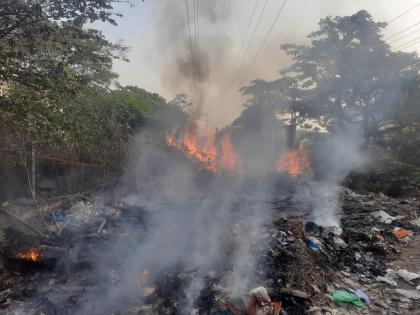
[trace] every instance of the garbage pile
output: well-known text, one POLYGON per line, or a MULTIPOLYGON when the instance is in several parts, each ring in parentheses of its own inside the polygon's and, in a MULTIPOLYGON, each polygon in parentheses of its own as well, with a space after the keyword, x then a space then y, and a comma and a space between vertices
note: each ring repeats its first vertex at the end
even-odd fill
MULTIPOLYGON (((420 314, 420 237, 420 202, 415 199, 393 199, 380 194, 358 194, 346 189, 343 195, 341 227, 327 227, 299 218, 282 217, 287 211, 287 204, 283 205, 285 211, 278 210, 277 216, 267 223, 252 242, 253 254, 257 259, 255 279, 250 279, 251 286, 236 292, 227 291, 225 283, 220 283, 230 266, 224 262, 208 275, 200 295, 193 306, 195 314, 217 315, 242 314, 252 315, 263 314, 271 315, 286 314, 420 314)), ((137 226, 139 230, 147 230, 147 210, 138 208, 134 209, 122 204, 112 208, 96 200, 80 200, 51 211, 46 216, 54 235, 60 234, 62 241, 69 249, 64 254, 70 263, 44 269, 35 268, 24 272, 4 268, 0 269, 0 314, 74 314, 79 305, 96 284, 91 271, 94 267, 90 260, 91 249, 106 248, 107 244, 118 238, 131 237, 124 234, 118 227, 122 222, 137 226), (74 246, 79 246, 78 251, 84 257, 70 258, 74 246)), ((138 289, 142 297, 137 303, 129 303, 123 311, 110 309, 109 314, 133 315, 148 314, 183 314, 188 299, 182 292, 197 275, 194 270, 185 270, 181 265, 160 274, 151 284, 146 279, 138 289)), ((101 281, 117 286, 121 276, 117 268, 108 270, 101 281)), ((240 230, 241 226, 234 226, 232 231, 240 230)), ((234 232, 236 237, 241 237, 240 232, 234 232)))

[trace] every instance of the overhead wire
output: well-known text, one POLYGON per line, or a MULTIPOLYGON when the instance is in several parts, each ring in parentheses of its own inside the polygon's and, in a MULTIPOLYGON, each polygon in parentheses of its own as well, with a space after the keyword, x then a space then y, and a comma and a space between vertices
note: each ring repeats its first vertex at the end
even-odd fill
MULTIPOLYGON (((272 31, 277 23, 280 16, 288 0, 284 0, 275 17, 263 40, 256 53, 251 61, 251 62, 246 69, 246 71, 243 76, 241 81, 240 82, 239 86, 242 86, 247 76, 251 70, 254 64, 264 47, 272 31)), ((239 92, 238 90, 237 93, 239 92)))
POLYGON ((195 62, 193 46, 192 41, 191 29, 190 22, 190 18, 189 9, 188 0, 185 0, 186 8, 187 22, 188 28, 189 42, 191 57, 191 63, 193 79, 193 83, 194 87, 193 86, 194 91, 194 95, 196 103, 197 103, 197 83, 195 62))
POLYGON ((269 0, 266 0, 263 6, 257 21, 255 25, 252 33, 248 41, 248 43, 244 52, 241 58, 240 59, 239 65, 237 66, 236 70, 233 75, 231 84, 225 89, 229 90, 233 84, 239 72, 239 70, 242 66, 243 65, 246 58, 251 45, 253 41, 261 21, 263 16, 264 16, 265 10, 267 6, 269 0))
POLYGON ((260 14, 256 24, 254 28, 251 36, 248 42, 248 44, 245 51, 243 56, 242 57, 239 67, 240 68, 243 63, 244 62, 249 50, 252 43, 256 34, 258 28, 263 16, 269 0, 266 0, 260 14))
POLYGON ((415 38, 395 48, 397 49, 401 49, 401 48, 405 49, 408 47, 406 47, 407 45, 410 46, 409 44, 410 44, 420 39, 420 36, 419 36, 415 38))
POLYGON ((267 41, 280 16, 287 2, 287 0, 284 0, 284 1, 278 12, 275 17, 275 18, 270 27, 264 39, 251 62, 247 69, 248 69, 244 77, 248 74, 255 62, 261 52, 267 41))
POLYGON ((247 27, 242 38, 241 42, 240 47, 235 57, 235 60, 231 75, 230 75, 226 85, 226 91, 230 87, 234 78, 234 76, 236 72, 236 68, 238 65, 239 59, 241 55, 251 26, 254 18, 257 6, 258 6, 259 0, 256 0, 252 10, 251 16, 248 22, 247 27))
POLYGON ((404 47, 396 48, 399 49, 408 49, 420 43, 420 37, 417 37, 415 42, 414 40, 414 42, 409 44, 407 42, 405 46, 404 44, 404 47))
POLYGON ((196 77, 197 93, 197 105, 200 106, 200 88, 199 84, 200 66, 199 50, 198 23, 198 0, 192 0, 193 2, 193 12, 194 20, 193 18, 194 24, 194 41, 195 45, 194 49, 195 53, 195 73, 196 77))
POLYGON ((200 31, 199 14, 199 0, 196 0, 196 6, 197 24, 197 57, 199 61, 200 59, 200 31))
POLYGON ((420 24, 420 21, 406 28, 391 36, 385 39, 388 40, 389 40, 407 31, 420 24))
POLYGON ((387 20, 387 24, 389 24, 400 18, 413 10, 419 6, 420 6, 420 2, 418 3, 409 9, 403 12, 397 16, 388 21, 387 20))
POLYGON ((415 31, 411 32, 400 37, 388 42, 388 44, 391 44, 399 41, 410 36, 419 32, 420 30, 420 29, 416 29, 415 31))

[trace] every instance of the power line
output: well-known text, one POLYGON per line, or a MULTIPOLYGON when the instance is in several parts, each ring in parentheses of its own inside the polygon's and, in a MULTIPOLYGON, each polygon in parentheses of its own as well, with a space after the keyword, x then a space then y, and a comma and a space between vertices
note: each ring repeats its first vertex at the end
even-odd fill
POLYGON ((420 36, 417 37, 397 47, 396 49, 400 49, 404 47, 404 49, 408 48, 404 46, 406 46, 420 39, 420 36))
MULTIPOLYGON (((412 47, 420 43, 420 40, 415 41, 414 43, 412 43, 402 49, 407 49, 412 47)), ((418 38, 416 39, 419 39, 420 37, 418 38)))
POLYGON ((252 10, 251 16, 247 25, 247 27, 242 39, 240 47, 235 57, 235 60, 233 68, 231 75, 230 75, 226 85, 226 90, 230 87, 234 78, 236 72, 236 68, 238 65, 239 60, 243 50, 246 40, 248 34, 254 18, 257 6, 258 6, 259 0, 256 0, 254 6, 252 10))
POLYGON ((267 32, 265 37, 256 53, 253 58, 251 62, 247 68, 247 70, 244 75, 241 81, 240 86, 241 86, 249 73, 251 69, 266 43, 279 18, 288 0, 284 0, 283 4, 282 5, 279 9, 268 31, 267 32))
POLYGON ((408 30, 409 30, 414 27, 420 24, 420 22, 418 22, 408 27, 393 35, 385 39, 388 40, 389 40, 403 33, 408 30))
POLYGON ((269 36, 277 22, 287 2, 287 0, 284 0, 284 1, 278 12, 265 37, 262 43, 252 61, 248 68, 250 69, 253 65, 257 58, 261 52, 269 36))
POLYGON ((249 40, 244 54, 241 60, 241 62, 239 67, 242 65, 245 58, 249 50, 251 43, 252 43, 255 36, 260 23, 265 11, 267 4, 269 0, 266 0, 263 7, 256 24, 254 28, 253 32, 249 40))
POLYGON ((199 15, 199 0, 196 0, 196 6, 197 24, 197 52, 198 60, 200 60, 200 32, 199 15))
POLYGON ((193 0, 193 12, 194 20, 193 18, 194 23, 194 27, 195 49, 196 60, 198 63, 198 38, 197 33, 198 35, 197 24, 197 18, 198 20, 197 13, 197 9, 196 0, 193 0))
POLYGON ((395 17, 388 21, 387 20, 387 24, 389 24, 403 16, 419 6, 420 6, 420 2, 418 3, 414 6, 407 10, 395 17))
POLYGON ((195 67, 194 56, 193 49, 191 32, 190 19, 189 9, 188 0, 185 0, 186 7, 187 21, 188 28, 189 42, 191 57, 192 72, 193 76, 195 98, 197 102, 197 83, 195 67))
POLYGON ((419 32, 420 30, 420 29, 418 29, 414 31, 404 35, 403 36, 393 40, 388 43, 391 44, 401 40, 410 36, 419 32))
POLYGON ((269 0, 266 0, 264 4, 258 19, 256 23, 250 38, 249 38, 247 46, 244 53, 241 58, 238 66, 233 76, 231 85, 227 87, 227 89, 231 89, 230 88, 238 74, 239 70, 243 64, 245 60, 248 53, 250 47, 253 41, 260 23, 264 14, 265 10, 269 0))

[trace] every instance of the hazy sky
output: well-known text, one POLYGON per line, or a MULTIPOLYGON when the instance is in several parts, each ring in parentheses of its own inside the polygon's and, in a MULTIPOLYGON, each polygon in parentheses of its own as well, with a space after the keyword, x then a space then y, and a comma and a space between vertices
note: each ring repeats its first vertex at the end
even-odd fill
MULTIPOLYGON (((249 67, 284 0, 199 0, 198 21, 200 29, 200 50, 206 58, 206 65, 208 72, 200 83, 200 103, 203 107, 202 112, 218 125, 227 124, 239 114, 242 109, 243 98, 236 92, 240 86, 257 77, 268 80, 276 78, 279 70, 290 61, 280 50, 280 44, 288 42, 305 43, 307 34, 315 30, 320 19, 328 15, 350 15, 362 9, 366 10, 378 21, 389 21, 417 4, 417 0, 288 0, 267 42, 252 67, 249 67), (228 85, 239 48, 256 1, 259 1, 253 21, 248 34, 248 40, 255 28, 255 38, 250 43, 248 52, 240 69, 231 86, 228 85), (258 27, 254 28, 266 1, 267 5, 258 27)), ((185 0, 138 0, 134 7, 122 3, 116 7, 125 16, 118 21, 118 27, 100 24, 100 28, 111 41, 121 41, 130 48, 128 55, 129 63, 119 62, 115 63, 115 70, 120 76, 120 82, 126 85, 131 84, 156 92, 170 100, 176 93, 186 92, 190 95, 194 94, 194 85, 186 70, 182 76, 175 68, 183 68, 179 65, 191 59, 187 24, 185 0)), ((420 5, 410 12, 390 23, 384 33, 386 38, 411 25, 420 22, 420 5)), ((392 44, 394 48, 420 36, 420 24, 403 34, 414 33, 392 44)), ((188 0, 189 6, 191 32, 194 37, 193 10, 193 0, 188 0)), ((420 42, 406 51, 411 51, 420 48, 420 42)), ((246 40, 244 47, 249 46, 246 40)))

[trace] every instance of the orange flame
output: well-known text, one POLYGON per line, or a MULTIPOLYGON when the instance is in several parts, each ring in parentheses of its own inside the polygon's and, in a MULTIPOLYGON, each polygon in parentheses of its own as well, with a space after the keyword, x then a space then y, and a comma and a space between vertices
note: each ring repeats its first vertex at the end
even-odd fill
POLYGON ((144 284, 147 280, 149 276, 150 273, 147 267, 146 267, 143 272, 141 276, 140 276, 138 280, 138 284, 140 285, 144 284))
POLYGON ((181 139, 177 139, 173 136, 169 136, 167 139, 167 144, 172 147, 177 147, 183 151, 192 159, 199 162, 205 166, 208 170, 213 171, 217 171, 216 159, 217 155, 217 151, 216 146, 214 141, 215 137, 215 132, 209 132, 201 136, 199 136, 197 123, 191 122, 188 126, 185 133, 181 139))
POLYGON ((40 260, 41 256, 41 253, 36 249, 29 249, 29 250, 22 252, 20 252, 16 254, 16 258, 28 261, 36 262, 40 260))
POLYGON ((311 169, 310 163, 310 159, 305 147, 302 142, 295 148, 290 149, 285 153, 281 154, 276 164, 277 171, 282 172, 286 172, 291 175, 294 176, 305 173, 311 169))
POLYGON ((215 140, 215 130, 208 129, 206 133, 201 135, 199 134, 198 125, 194 122, 190 122, 186 130, 181 138, 176 137, 172 135, 167 137, 167 142, 168 146, 177 148, 181 150, 190 158, 201 163, 207 169, 211 171, 216 172, 220 169, 231 171, 235 171, 240 161, 240 160, 235 151, 231 138, 230 132, 225 132, 221 135, 220 142, 220 151, 218 151, 215 140))
POLYGON ((220 167, 226 170, 232 171, 236 170, 238 162, 238 158, 234 149, 234 147, 231 140, 230 132, 225 132, 227 133, 223 133, 220 139, 221 155, 219 163, 220 163, 220 167))

